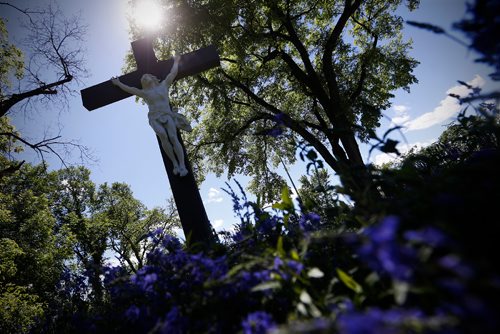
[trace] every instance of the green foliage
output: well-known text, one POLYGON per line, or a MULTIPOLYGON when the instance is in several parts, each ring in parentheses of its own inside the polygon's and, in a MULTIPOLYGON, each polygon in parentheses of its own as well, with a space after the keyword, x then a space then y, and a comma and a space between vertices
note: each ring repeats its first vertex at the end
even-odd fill
POLYGON ((480 151, 489 149, 494 150, 500 148, 500 133, 499 129, 500 119, 494 103, 482 103, 475 108, 476 114, 467 114, 465 109, 461 112, 456 121, 449 125, 445 131, 440 136, 438 141, 418 151, 411 151, 404 156, 401 162, 395 165, 395 167, 405 170, 413 169, 417 172, 430 174, 434 168, 448 168, 468 160, 480 151))
POLYGON ((16 259, 20 256, 24 254, 23 250, 21 249, 15 241, 7 238, 2 238, 0 241, 0 283, 8 282, 12 278, 14 277, 17 272, 16 259))
MULTIPOLYGON (((75 312, 93 312, 101 306, 104 300, 101 277, 105 263, 105 253, 114 251, 121 263, 126 264, 129 271, 134 272, 143 266, 146 254, 157 246, 146 241, 146 234, 158 228, 163 228, 163 234, 172 233, 172 229, 179 225, 174 207, 148 209, 134 197, 128 185, 117 183, 97 187, 90 178, 90 171, 83 167, 74 167, 51 172, 43 165, 36 166, 7 159, 12 151, 17 149, 14 137, 0 136, 0 170, 5 171, 12 165, 19 167, 0 175, 0 276, 1 333, 21 333, 33 331, 43 324, 48 328, 63 326, 64 317, 75 312), (88 282, 86 286, 77 280, 82 274, 88 282)), ((15 133, 15 128, 10 125, 8 117, 0 117, 0 132, 7 131, 15 133)))
POLYGON ((0 331, 7 334, 22 333, 30 333, 39 320, 43 317, 44 311, 44 305, 39 302, 38 296, 28 293, 26 288, 12 285, 3 286, 0 292, 0 321, 0 331))
MULTIPOLYGON (((54 301, 57 291, 56 285, 59 281, 65 260, 69 258, 70 250, 66 241, 66 236, 62 233, 54 233, 56 229, 55 220, 51 213, 48 196, 52 188, 51 183, 52 179, 47 177, 44 166, 35 167, 25 164, 20 170, 0 179, 0 301, 1 307, 0 331, 7 333, 25 333, 29 332, 42 321, 46 315, 50 313, 49 304, 54 301)), ((0 168, 4 167, 5 160, 1 161, 0 168)))
POLYGON ((0 18, 0 100, 3 100, 6 89, 10 87, 11 83, 11 76, 15 76, 18 80, 23 76, 24 70, 24 66, 23 55, 20 49, 14 45, 9 43, 7 31, 4 18, 0 18))
POLYGON ((148 210, 139 200, 135 199, 128 185, 117 183, 113 183, 110 187, 106 184, 100 186, 97 195, 101 204, 102 215, 105 215, 109 230, 108 242, 111 249, 117 253, 117 257, 121 263, 134 272, 141 268, 145 263, 147 253, 153 251, 156 245, 147 242, 147 236, 148 232, 156 230, 162 230, 161 234, 168 235, 174 234, 173 228, 181 226, 172 200, 169 201, 167 208, 155 208, 148 210))

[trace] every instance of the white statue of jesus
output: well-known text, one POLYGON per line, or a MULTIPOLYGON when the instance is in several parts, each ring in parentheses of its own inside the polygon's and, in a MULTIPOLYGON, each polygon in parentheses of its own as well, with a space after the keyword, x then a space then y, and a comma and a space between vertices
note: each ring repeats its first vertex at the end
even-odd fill
POLYGON ((178 113, 176 109, 172 110, 169 99, 169 88, 177 75, 180 56, 176 55, 174 58, 174 63, 170 72, 164 80, 160 82, 158 78, 151 74, 144 74, 141 78, 142 89, 128 86, 124 84, 117 78, 111 78, 112 83, 128 93, 139 96, 144 99, 149 109, 148 115, 149 123, 160 139, 163 149, 174 165, 173 174, 183 176, 187 175, 188 171, 185 165, 184 152, 182 146, 177 137, 177 129, 181 129, 190 132, 192 129, 186 117, 178 113))

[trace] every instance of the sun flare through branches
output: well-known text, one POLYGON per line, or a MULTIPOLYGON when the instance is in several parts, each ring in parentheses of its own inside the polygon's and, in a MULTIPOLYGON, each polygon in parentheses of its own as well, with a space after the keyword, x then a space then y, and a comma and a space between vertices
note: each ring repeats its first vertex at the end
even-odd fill
POLYGON ((163 19, 163 9, 157 0, 140 0, 135 2, 135 3, 131 9, 132 17, 135 22, 137 26, 143 29, 151 31, 157 30, 161 27, 163 19))

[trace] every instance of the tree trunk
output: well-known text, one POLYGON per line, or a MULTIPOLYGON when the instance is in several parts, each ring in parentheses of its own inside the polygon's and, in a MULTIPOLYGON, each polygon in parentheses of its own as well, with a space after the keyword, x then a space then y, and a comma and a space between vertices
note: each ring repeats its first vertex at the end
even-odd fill
POLYGON ((91 285, 92 291, 92 297, 94 301, 94 305, 102 305, 103 299, 103 288, 100 276, 101 276, 102 272, 102 265, 101 267, 102 259, 102 253, 97 254, 92 254, 92 261, 87 269, 90 270, 89 280, 91 285))

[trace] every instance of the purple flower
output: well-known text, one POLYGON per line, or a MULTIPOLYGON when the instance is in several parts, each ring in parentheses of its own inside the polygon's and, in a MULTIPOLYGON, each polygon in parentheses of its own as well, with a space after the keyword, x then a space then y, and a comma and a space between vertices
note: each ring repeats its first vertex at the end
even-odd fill
POLYGON ((237 232, 232 235, 232 240, 236 242, 241 242, 243 241, 252 234, 251 228, 250 224, 246 223, 242 223, 239 227, 237 232))
POLYGON ((164 248, 171 252, 180 250, 182 246, 178 238, 172 236, 167 234, 168 235, 165 235, 162 241, 162 244, 164 248))
POLYGON ((278 224, 278 217, 274 216, 273 216, 257 223, 257 228, 256 226, 257 232, 261 234, 268 235, 275 231, 278 224))
POLYGON ((447 238, 442 232, 435 228, 431 227, 427 227, 423 229, 416 231, 413 230, 404 232, 404 236, 407 240, 421 243, 425 243, 431 246, 436 247, 442 246, 446 244, 447 238))
POLYGON ((395 239, 397 230, 399 225, 399 218, 396 216, 386 216, 379 224, 366 228, 363 234, 370 238, 373 241, 377 243, 382 243, 392 241, 395 239))
POLYGON ((125 317, 128 319, 133 322, 137 320, 138 319, 140 314, 140 309, 135 305, 131 305, 125 312, 125 317))
POLYGON ((158 277, 156 273, 152 273, 145 276, 144 279, 145 284, 150 285, 154 284, 156 281, 158 277))
POLYGON ((282 267, 284 263, 282 259, 280 257, 276 256, 273 262, 273 268, 274 270, 278 270, 282 267))
POLYGON ((309 213, 307 213, 302 215, 299 220, 299 225, 302 231, 305 232, 310 232, 318 229, 319 228, 320 220, 321 219, 319 215, 313 212, 309 213))
POLYGON ((271 278, 271 271, 266 269, 267 270, 255 271, 251 272, 247 271, 242 271, 239 275, 239 279, 238 279, 236 288, 240 291, 246 291, 261 283, 268 282, 271 278))
POLYGON ((462 263, 461 259, 455 255, 448 255, 441 258, 438 262, 440 266, 453 272, 459 276, 466 279, 472 278, 474 274, 473 269, 466 265, 462 263))
POLYGON ((294 274, 299 275, 302 271, 304 267, 305 266, 301 263, 297 261, 293 260, 289 260, 288 262, 287 260, 287 265, 291 270, 294 274))
MULTIPOLYGON (((107 285, 111 284, 114 281, 118 278, 125 275, 126 274, 126 270, 120 266, 115 266, 111 267, 105 267, 104 270, 104 284, 107 285)), ((71 275, 68 271, 68 278, 71 279, 71 275)))
POLYGON ((243 334, 264 334, 275 327, 276 325, 273 320, 271 316, 267 313, 263 311, 260 311, 249 314, 242 322, 243 334))
POLYGON ((337 322, 339 333, 344 334, 388 334, 405 333, 404 329, 402 325, 410 321, 413 322, 421 320, 423 316, 422 312, 415 310, 390 310, 386 311, 374 308, 363 313, 354 311, 345 313, 340 315, 337 322))
POLYGON ((290 272, 291 272, 295 275, 300 275, 304 267, 304 265, 300 262, 293 260, 288 260, 284 261, 279 257, 275 257, 274 259, 273 266, 273 270, 277 273, 285 280, 289 280, 291 277, 290 272))
POLYGON ((164 229, 160 227, 161 228, 158 228, 151 233, 154 235, 160 235, 164 233, 164 229))
POLYGON ((365 240, 357 247, 357 252, 361 259, 374 270, 387 274, 396 279, 408 281, 412 276, 417 257, 416 251, 408 246, 400 244, 397 239, 397 229, 399 225, 399 219, 395 216, 387 216, 379 224, 371 226, 364 231, 361 236, 365 236, 365 240))
POLYGON ((175 306, 166 314, 165 319, 161 328, 160 333, 171 334, 182 334, 187 332, 188 318, 183 317, 178 307, 175 306))
POLYGON ((149 292, 153 291, 153 286, 155 282, 156 282, 158 278, 158 273, 157 275, 158 268, 151 266, 145 266, 138 270, 136 274, 130 277, 130 282, 138 287, 143 291, 149 292))

